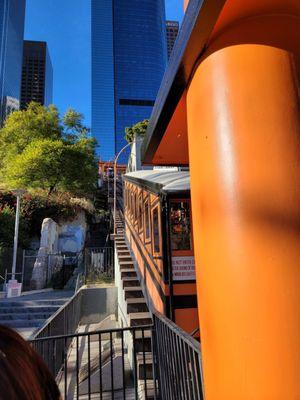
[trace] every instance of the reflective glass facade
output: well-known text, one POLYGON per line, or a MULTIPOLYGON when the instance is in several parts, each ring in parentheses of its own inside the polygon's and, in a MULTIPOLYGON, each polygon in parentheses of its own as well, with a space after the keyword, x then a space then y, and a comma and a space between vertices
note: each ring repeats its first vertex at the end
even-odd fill
POLYGON ((53 81, 53 72, 52 65, 48 49, 47 43, 38 41, 24 41, 23 58, 22 80, 21 87, 21 103, 20 105, 21 109, 26 109, 27 105, 32 101, 38 102, 43 105, 48 105, 52 103, 53 81))
MULTIPOLYGON (((125 145, 125 128, 149 117, 164 73, 167 61, 166 31, 164 1, 160 0, 92 0, 92 132, 99 142, 99 155, 102 160, 106 161, 114 158, 115 154, 125 145)), ((127 163, 128 153, 120 157, 120 163, 127 163)))
POLYGON ((25 10, 25 0, 0 0, 0 90, 1 112, 1 120, 3 121, 7 113, 7 109, 11 110, 14 108, 18 108, 18 104, 20 99, 21 77, 22 63, 23 45, 25 10))

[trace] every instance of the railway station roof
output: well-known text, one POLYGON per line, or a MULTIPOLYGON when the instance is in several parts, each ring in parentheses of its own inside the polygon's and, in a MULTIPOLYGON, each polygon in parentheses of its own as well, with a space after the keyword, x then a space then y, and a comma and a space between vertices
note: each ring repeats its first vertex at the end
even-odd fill
MULTIPOLYGON (((194 73, 199 63, 217 49, 216 42, 223 32, 241 21, 256 17, 261 14, 270 15, 300 15, 300 0, 217 0, 189 0, 184 19, 159 90, 142 147, 142 162, 146 165, 189 165, 187 113, 187 92, 194 73)), ((237 36, 233 36, 223 46, 244 44, 243 38, 237 36)), ((254 43, 261 43, 259 33, 254 43)))
MULTIPOLYGON (((145 165, 189 165, 187 134, 186 107, 186 90, 195 65, 199 59, 207 44, 223 7, 227 0, 190 0, 185 15, 182 25, 171 55, 166 72, 159 90, 142 148, 142 160, 145 165)), ((240 2, 245 0, 235 0, 240 2)))
POLYGON ((167 169, 165 170, 160 169, 158 170, 145 170, 129 173, 123 176, 123 179, 139 185, 153 191, 158 192, 169 193, 185 192, 190 191, 190 175, 189 171, 172 171, 167 169))

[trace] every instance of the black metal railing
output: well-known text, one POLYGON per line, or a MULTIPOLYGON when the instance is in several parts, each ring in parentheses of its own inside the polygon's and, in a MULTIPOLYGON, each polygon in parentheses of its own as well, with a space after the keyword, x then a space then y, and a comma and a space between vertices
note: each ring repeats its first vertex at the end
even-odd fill
POLYGON ((66 335, 75 333, 79 325, 81 317, 81 303, 83 292, 79 289, 69 300, 69 301, 50 317, 42 327, 34 336, 34 339, 38 339, 46 337, 61 335, 66 335))
POLYGON ((153 344, 154 364, 157 368, 156 372, 159 382, 160 399, 188 400, 203 400, 202 372, 201 365, 201 357, 200 344, 171 321, 161 314, 156 313, 153 316, 154 327, 153 332, 153 344))
POLYGON ((87 281, 96 281, 103 278, 114 278, 114 249, 111 247, 98 247, 94 248, 86 248, 85 253, 85 275, 87 281))
POLYGON ((151 399, 156 398, 154 387, 155 377, 152 370, 152 364, 148 364, 151 356, 149 350, 149 339, 151 339, 152 326, 141 326, 80 333, 50 337, 38 338, 30 343, 41 356, 56 379, 63 399, 95 398, 100 399, 151 399))

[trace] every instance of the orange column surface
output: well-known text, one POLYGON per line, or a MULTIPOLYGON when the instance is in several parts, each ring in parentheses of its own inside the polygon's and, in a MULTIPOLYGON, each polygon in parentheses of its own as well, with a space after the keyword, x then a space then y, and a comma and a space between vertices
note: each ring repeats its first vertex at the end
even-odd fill
POLYGON ((300 166, 299 86, 293 54, 281 46, 246 42, 217 48, 201 61, 195 72, 187 92, 187 112, 194 236, 197 271, 197 284, 202 344, 204 379, 206 400, 300 400, 300 166))

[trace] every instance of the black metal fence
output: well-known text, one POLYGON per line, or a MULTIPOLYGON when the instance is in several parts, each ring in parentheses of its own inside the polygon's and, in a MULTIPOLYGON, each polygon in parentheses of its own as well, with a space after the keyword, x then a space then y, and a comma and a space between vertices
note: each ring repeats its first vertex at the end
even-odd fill
MULTIPOLYGON (((77 329, 80 322, 81 314, 81 303, 83 294, 80 290, 72 296, 72 298, 51 317, 47 321, 45 325, 35 334, 34 339, 39 339, 47 337, 63 335, 73 334, 77 329)), ((57 365, 59 366, 59 361, 57 365)))
POLYGON ((155 377, 151 363, 149 371, 149 356, 152 357, 149 351, 149 334, 152 330, 152 326, 143 326, 80 333, 60 336, 39 338, 32 341, 32 345, 45 361, 51 371, 56 378, 63 399, 96 398, 101 400, 108 399, 150 399, 157 398, 154 388, 155 377))
POLYGON ((159 383, 160 398, 173 400, 203 400, 203 394, 200 344, 171 321, 161 314, 153 314, 154 327, 153 331, 154 341, 154 355, 159 383))
POLYGON ((95 282, 95 281, 107 278, 114 278, 114 251, 113 247, 97 247, 95 248, 86 248, 85 253, 85 276, 87 281, 95 282))
POLYGON ((80 290, 61 312, 56 314, 36 336, 32 343, 34 347, 41 355, 57 380, 64 399, 94 398, 105 399, 138 399, 203 400, 203 393, 200 344, 162 314, 153 314, 154 325, 141 326, 89 332, 66 334, 73 331, 77 323, 80 308, 81 294, 80 290))

